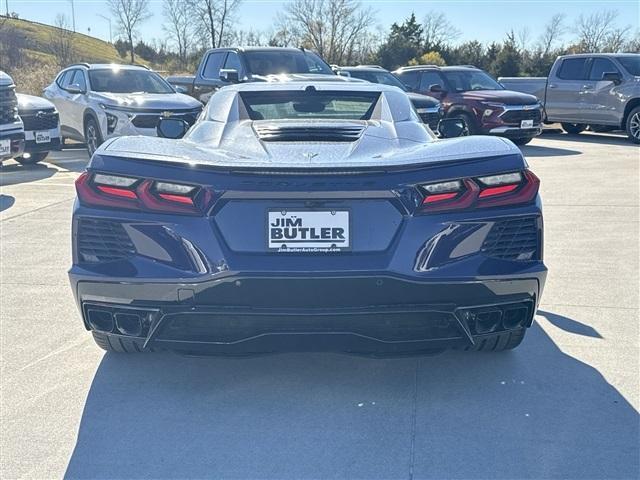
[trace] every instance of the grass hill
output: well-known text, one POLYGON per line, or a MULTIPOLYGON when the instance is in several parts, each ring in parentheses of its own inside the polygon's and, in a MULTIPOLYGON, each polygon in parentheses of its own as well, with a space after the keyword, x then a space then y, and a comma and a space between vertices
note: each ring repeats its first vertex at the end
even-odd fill
MULTIPOLYGON (((63 30, 57 27, 15 18, 0 17, 0 68, 12 76, 20 92, 40 95, 44 87, 52 81, 58 71, 69 63, 83 62, 96 63, 127 63, 129 58, 122 58, 112 44, 85 34, 63 30), (53 47, 63 36, 72 48, 68 56, 69 60, 61 60, 59 50, 53 47)), ((144 59, 139 59, 140 63, 145 63, 144 59)))

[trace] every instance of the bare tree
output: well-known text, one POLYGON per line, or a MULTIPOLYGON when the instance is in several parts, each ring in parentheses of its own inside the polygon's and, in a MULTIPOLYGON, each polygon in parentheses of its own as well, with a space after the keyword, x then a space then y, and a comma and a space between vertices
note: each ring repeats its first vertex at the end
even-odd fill
POLYGON ((135 62, 134 49, 134 37, 140 24, 148 19, 152 16, 148 8, 149 0, 108 0, 108 4, 112 14, 116 19, 119 29, 126 38, 129 44, 130 50, 130 55, 131 63, 135 62))
POLYGON ((178 57, 180 62, 180 66, 184 67, 187 61, 187 56, 191 47, 192 31, 192 17, 187 4, 182 0, 164 0, 163 5, 165 20, 163 28, 178 49, 178 57))
POLYGON ((195 11, 198 21, 198 33, 202 36, 206 36, 212 49, 222 46, 228 38, 232 37, 230 30, 234 20, 234 15, 241 3, 241 0, 187 0, 190 10, 195 11))
POLYGON ((423 24, 424 51, 436 51, 441 49, 460 36, 460 31, 449 21, 443 12, 430 11, 425 15, 423 24))
POLYGON ((354 57, 355 51, 361 37, 367 34, 369 28, 374 22, 374 15, 371 9, 362 7, 358 0, 296 0, 287 4, 278 22, 278 32, 286 31, 292 33, 291 38, 298 38, 303 46, 315 50, 326 60, 331 63, 343 64, 350 61, 354 57))
POLYGON ((57 13, 54 24, 56 28, 51 31, 49 44, 51 51, 56 58, 60 67, 64 67, 73 62, 74 54, 74 50, 73 33, 70 29, 70 25, 68 17, 65 14, 57 13))
POLYGON ((565 14, 555 14, 545 26, 543 33, 541 35, 538 43, 543 56, 547 56, 553 50, 554 46, 561 38, 565 32, 565 14))
POLYGON ((608 10, 595 13, 588 16, 580 15, 576 23, 576 30, 578 35, 577 42, 581 51, 588 52, 598 52, 616 50, 622 47, 631 27, 617 28, 616 23, 618 12, 614 10, 608 10))

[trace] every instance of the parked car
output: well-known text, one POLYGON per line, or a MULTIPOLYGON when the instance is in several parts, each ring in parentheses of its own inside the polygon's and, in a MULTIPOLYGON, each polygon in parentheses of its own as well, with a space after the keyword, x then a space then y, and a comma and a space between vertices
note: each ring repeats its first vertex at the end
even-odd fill
POLYGON ((473 66, 456 66, 444 67, 420 65, 422 66, 404 67, 394 72, 412 91, 430 95, 440 100, 447 118, 463 118, 468 126, 469 134, 482 134, 503 136, 509 138, 515 143, 521 145, 529 142, 542 131, 542 106, 535 96, 507 90, 487 73, 473 66))
POLYGON ((81 63, 73 65, 62 70, 51 84, 44 89, 44 96, 56 106, 60 116, 62 137, 85 142, 91 156, 101 143, 108 138, 124 135, 156 135, 156 125, 161 116, 178 116, 192 125, 202 110, 201 103, 187 95, 180 94, 158 74, 144 67, 127 65, 81 63))
MULTIPOLYGON (((78 197, 73 214, 73 264, 68 275, 85 325, 101 348, 121 352, 170 349, 196 353, 256 353, 290 350, 325 350, 396 355, 453 348, 494 351, 516 348, 531 325, 547 274, 542 255, 543 227, 539 183, 516 146, 499 138, 478 136, 440 140, 421 122, 405 93, 395 87, 362 82, 297 81, 238 84, 218 90, 192 128, 178 118, 162 118, 157 127, 162 138, 119 137, 104 143, 75 183, 78 197)), ((463 128, 460 119, 445 119, 444 124, 463 128)))
POLYGON ((501 83, 507 88, 535 95, 544 105, 545 121, 551 123, 560 122, 565 132, 577 134, 586 129, 589 124, 594 131, 605 131, 609 128, 625 130, 630 140, 640 144, 640 54, 599 54, 580 54, 560 56, 554 63, 548 77, 534 77, 500 78, 501 83))
POLYGON ((378 83, 397 87, 406 92, 419 115, 424 123, 429 125, 433 132, 438 132, 438 124, 443 115, 444 110, 441 106, 439 101, 431 96, 410 92, 406 86, 392 73, 379 66, 365 65, 367 66, 347 66, 335 67, 334 70, 338 75, 361 79, 373 83, 378 83))
POLYGON ((283 74, 318 74, 335 75, 331 68, 322 58, 312 51, 300 48, 266 47, 245 47, 241 48, 217 48, 208 50, 204 55, 197 70, 195 76, 167 76, 167 81, 179 90, 192 96, 206 103, 214 92, 223 86, 241 82, 265 81, 267 76, 283 74))
POLYGON ((0 164, 5 160, 20 156, 24 148, 24 130, 22 121, 18 114, 18 110, 17 99, 15 91, 15 85, 11 77, 0 70, 0 164))
POLYGON ((36 96, 29 95, 17 93, 18 105, 18 111, 24 125, 25 137, 25 142, 24 153, 15 159, 22 164, 33 164, 41 161, 45 159, 50 151, 55 150, 59 150, 61 142, 60 134, 59 115, 54 105, 47 100, 36 96))

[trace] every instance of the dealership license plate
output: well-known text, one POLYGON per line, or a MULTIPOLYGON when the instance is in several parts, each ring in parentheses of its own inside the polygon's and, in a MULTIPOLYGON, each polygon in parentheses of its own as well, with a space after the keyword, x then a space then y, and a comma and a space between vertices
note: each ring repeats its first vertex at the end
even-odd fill
POLYGON ((48 131, 39 131, 35 132, 35 140, 37 144, 48 143, 51 141, 50 132, 48 131))
POLYGON ((338 252, 350 248, 349 212, 344 210, 340 211, 283 211, 268 211, 267 228, 268 248, 279 252, 306 253, 338 252))
POLYGON ((534 126, 534 121, 531 119, 527 120, 522 120, 521 123, 521 128, 533 128, 534 126))
POLYGON ((0 140, 0 155, 4 156, 5 155, 9 155, 11 152, 11 140, 7 139, 9 140, 0 140))

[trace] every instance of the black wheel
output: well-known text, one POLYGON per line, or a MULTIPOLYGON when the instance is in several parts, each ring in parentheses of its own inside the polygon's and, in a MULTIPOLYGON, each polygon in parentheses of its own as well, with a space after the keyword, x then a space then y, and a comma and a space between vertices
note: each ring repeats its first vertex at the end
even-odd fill
POLYGON ((533 138, 534 137, 528 137, 524 138, 518 138, 512 139, 513 143, 520 146, 523 145, 525 145, 531 142, 533 138))
POLYGON ((92 331, 93 338, 97 345, 104 350, 109 352, 124 353, 139 353, 143 352, 142 348, 143 344, 142 340, 135 338, 128 338, 97 331, 92 331))
POLYGON ((585 130, 585 129, 587 125, 585 124, 565 123, 561 123, 561 125, 564 131, 570 134, 578 134, 585 130))
POLYGON ((640 143, 640 107, 635 107, 629 114, 626 121, 626 132, 630 140, 635 143, 640 143))
POLYGON ((29 158, 25 158, 24 156, 16 157, 15 160, 19 163, 23 165, 30 165, 35 164, 45 159, 49 152, 38 152, 30 154, 29 158))
POLYGON ((474 118, 470 114, 463 112, 459 112, 461 113, 456 113, 452 114, 449 118, 455 118, 462 119, 466 125, 466 129, 461 136, 474 135, 478 133, 478 129, 474 118))
POLYGON ((475 339, 475 345, 464 347, 464 350, 471 351, 496 352, 515 349, 523 340, 526 332, 526 328, 521 328, 512 330, 492 335, 488 335, 475 339))
POLYGON ((84 134, 85 141, 89 155, 92 156, 97 149, 103 142, 102 136, 99 127, 97 123, 93 117, 87 117, 89 118, 85 121, 84 134))

